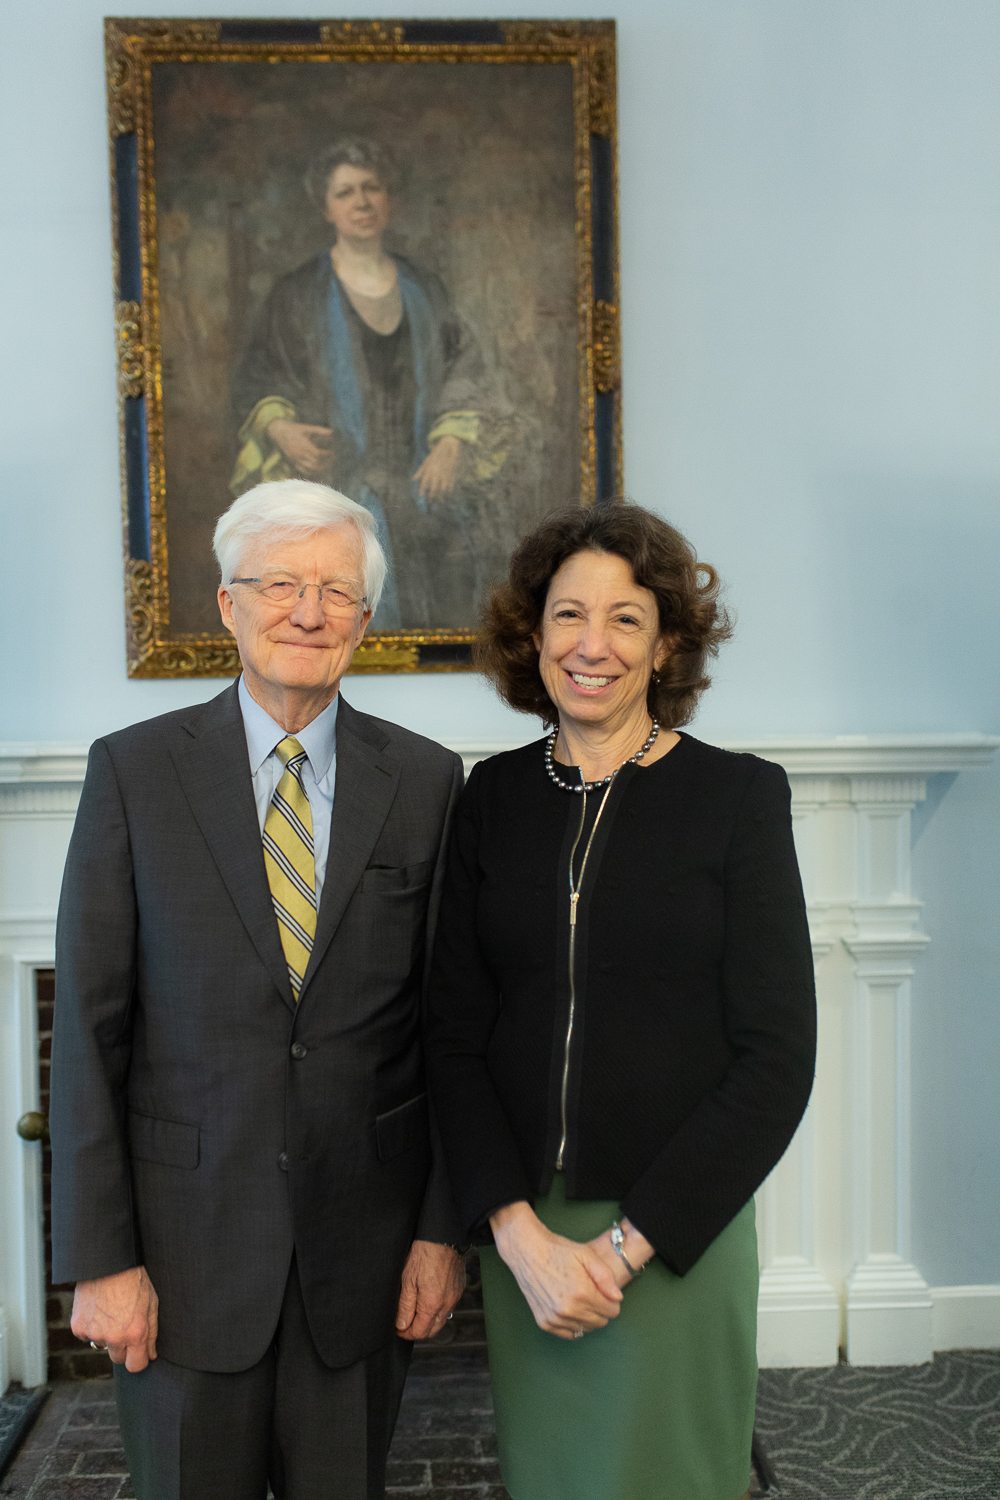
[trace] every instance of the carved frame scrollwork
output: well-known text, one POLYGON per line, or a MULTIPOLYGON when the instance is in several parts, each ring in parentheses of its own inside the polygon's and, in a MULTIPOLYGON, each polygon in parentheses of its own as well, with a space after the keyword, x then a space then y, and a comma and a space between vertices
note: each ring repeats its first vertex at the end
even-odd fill
MULTIPOLYGON (((167 489, 163 451, 162 382, 151 72, 156 63, 269 60, 439 62, 570 63, 574 80, 577 310, 581 448, 579 493, 584 504, 622 490, 618 252, 615 25, 613 21, 547 20, 476 22, 334 19, 308 22, 195 20, 180 18, 110 18, 105 21, 106 75, 114 233, 115 323, 120 419, 127 659, 130 677, 234 676, 240 668, 234 644, 228 636, 179 635, 171 631, 166 533, 167 489)), ((388 632, 366 640, 354 657, 352 672, 468 671, 473 629, 388 632)))
POLYGON ((136 398, 144 394, 144 363, 145 357, 142 335, 141 305, 137 302, 119 302, 116 306, 116 341, 118 368, 118 387, 121 395, 136 398))
POLYGON ((598 299, 594 304, 593 325, 593 369, 595 389, 604 395, 616 392, 620 389, 620 344, 618 307, 603 299, 598 299))

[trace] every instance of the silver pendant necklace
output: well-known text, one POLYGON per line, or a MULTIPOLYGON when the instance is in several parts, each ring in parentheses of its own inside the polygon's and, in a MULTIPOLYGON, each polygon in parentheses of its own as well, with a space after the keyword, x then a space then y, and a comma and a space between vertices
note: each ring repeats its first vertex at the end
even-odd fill
POLYGON ((567 791, 584 794, 603 786, 609 786, 614 778, 625 765, 638 763, 648 752, 654 744, 661 727, 654 717, 650 734, 640 749, 624 761, 611 773, 603 779, 575 784, 564 781, 555 770, 554 749, 559 731, 557 726, 547 739, 545 751, 545 765, 549 776, 556 786, 567 791))

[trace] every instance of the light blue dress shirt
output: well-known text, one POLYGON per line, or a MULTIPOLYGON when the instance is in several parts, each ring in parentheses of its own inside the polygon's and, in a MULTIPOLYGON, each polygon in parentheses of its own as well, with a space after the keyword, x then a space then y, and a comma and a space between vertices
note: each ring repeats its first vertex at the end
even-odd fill
MULTIPOLYGON (((302 769, 302 779, 312 812, 317 909, 320 901, 328 857, 331 819, 336 777, 336 725, 339 700, 338 694, 317 717, 296 735, 307 757, 302 769)), ((239 701, 244 722, 254 793, 261 835, 273 793, 285 769, 274 751, 288 733, 252 698, 241 675, 238 688, 239 701)))

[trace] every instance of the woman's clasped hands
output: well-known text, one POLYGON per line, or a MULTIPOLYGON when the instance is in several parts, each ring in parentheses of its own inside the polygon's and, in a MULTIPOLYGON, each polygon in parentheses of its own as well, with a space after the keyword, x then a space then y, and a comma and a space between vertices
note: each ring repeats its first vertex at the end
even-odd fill
POLYGON ((525 1200, 498 1210, 490 1219, 498 1252, 515 1277, 539 1327, 567 1341, 604 1326, 619 1314, 624 1289, 631 1277, 620 1258, 615 1253, 607 1233, 587 1243, 576 1242, 549 1231, 525 1200))

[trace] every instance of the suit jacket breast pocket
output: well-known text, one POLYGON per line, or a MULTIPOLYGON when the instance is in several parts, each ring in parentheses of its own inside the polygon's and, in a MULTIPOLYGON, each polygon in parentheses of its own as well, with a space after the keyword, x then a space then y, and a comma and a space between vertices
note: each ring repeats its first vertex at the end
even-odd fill
POLYGON ((427 906, 430 892, 430 864, 422 863, 398 867, 369 866, 362 877, 351 906, 350 923, 343 928, 342 941, 348 938, 357 954, 363 954, 362 982, 354 988, 364 1003, 383 1004, 385 997, 384 986, 396 989, 408 981, 423 952, 427 906))
POLYGON ((177 1168, 192 1169, 198 1167, 200 1156, 200 1129, 198 1125, 157 1118, 130 1110, 128 1120, 130 1155, 134 1159, 177 1168))

